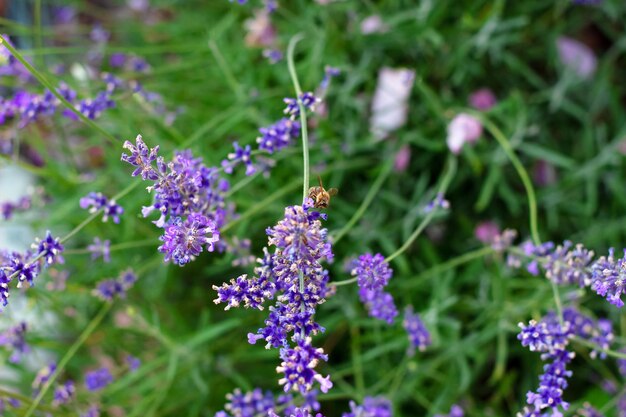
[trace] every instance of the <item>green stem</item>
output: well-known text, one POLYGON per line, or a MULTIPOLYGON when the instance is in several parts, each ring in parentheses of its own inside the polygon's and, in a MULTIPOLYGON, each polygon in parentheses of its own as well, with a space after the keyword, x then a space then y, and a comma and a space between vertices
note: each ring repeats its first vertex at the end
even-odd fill
POLYGON ((82 121, 89 126, 103 135, 108 140, 112 143, 117 143, 118 141, 114 136, 107 132, 84 115, 59 93, 55 87, 37 70, 11 45, 6 40, 3 35, 0 35, 0 44, 7 48, 12 55, 25 66, 28 71, 43 85, 66 107, 71 111, 82 121))
POLYGON ((332 241, 334 245, 345 236, 363 215, 373 200, 391 171, 393 165, 392 161, 383 168, 365 197, 361 205, 350 219, 335 236, 331 236, 330 240, 332 241))
MULTIPOLYGON (((384 260, 389 263, 398 256, 408 249, 430 222, 436 213, 437 209, 432 209, 417 227, 417 228, 402 246, 392 254, 384 260)), ((448 159, 447 168, 446 172, 444 175, 438 190, 438 195, 444 195, 456 171, 457 162, 456 157, 451 154, 448 159)))
MULTIPOLYGON (((473 111, 470 113, 480 119, 487 130, 489 131, 499 144, 516 170, 523 184, 526 191, 528 201, 531 236, 535 245, 540 245, 542 242, 539 234, 538 227, 537 203, 534 189, 528 173, 514 151, 509 140, 500 129, 482 114, 473 111)), ((564 326, 562 303, 557 285, 551 279, 550 281, 560 324, 564 326)))
POLYGON ((217 63, 224 75, 226 80, 230 85, 240 102, 245 100, 245 94, 242 89, 241 84, 237 81, 229 67, 227 62, 223 56, 216 42, 212 38, 208 43, 209 48, 217 63))
POLYGON ((303 39, 303 34, 298 34, 291 38, 288 46, 287 57, 288 70, 296 93, 296 99, 299 107, 301 130, 302 137, 303 157, 303 202, 305 201, 308 195, 309 185, 309 157, 308 136, 306 110, 301 100, 302 91, 295 68, 294 61, 294 53, 295 47, 299 41, 303 39))
MULTIPOLYGON (((161 242, 157 239, 145 239, 143 240, 126 242, 118 244, 112 245, 109 247, 109 251, 113 252, 116 251, 147 246, 155 246, 161 242)), ((64 255, 80 255, 89 254, 92 252, 88 249, 70 249, 63 252, 64 255)))
POLYGON ((499 128, 483 115, 475 112, 470 112, 475 116, 480 119, 487 130, 489 131, 499 144, 516 170, 521 180, 526 191, 528 202, 531 234, 534 244, 538 245, 542 243, 538 229, 537 203, 534 188, 527 172, 523 165, 515 153, 508 139, 499 128))
POLYGON ((427 277, 432 275, 441 273, 471 261, 491 254, 495 252, 493 248, 489 246, 486 246, 453 258, 443 263, 429 269, 419 274, 415 279, 411 281, 411 284, 419 282, 421 278, 427 277))
POLYGON ((111 308, 113 303, 105 303, 96 316, 91 321, 80 336, 69 349, 59 363, 55 371, 51 375, 47 382, 43 386, 33 402, 25 413, 24 417, 30 417, 35 411, 45 395, 67 364, 78 350, 97 327, 111 308))
POLYGON ((583 339, 577 336, 574 336, 573 339, 576 342, 587 347, 599 352, 605 353, 607 356, 611 356, 620 359, 626 359, 626 353, 618 352, 606 349, 604 349, 597 345, 593 343, 583 339))
POLYGON ((334 282, 329 283, 329 285, 338 286, 348 285, 358 281, 358 277, 355 277, 350 279, 334 282))

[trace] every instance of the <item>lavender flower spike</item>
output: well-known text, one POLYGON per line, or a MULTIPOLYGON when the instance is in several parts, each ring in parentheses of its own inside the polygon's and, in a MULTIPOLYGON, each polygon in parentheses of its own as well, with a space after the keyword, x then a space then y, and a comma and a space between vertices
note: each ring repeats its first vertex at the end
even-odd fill
MULTIPOLYGON (((601 256, 592 266, 592 289, 605 298, 612 304, 620 309, 624 304, 621 297, 626 291, 626 258, 622 258, 616 259, 613 248, 610 248, 608 256, 601 256)), ((626 250, 624 250, 625 255, 626 257, 626 250)))
POLYGON ((166 227, 164 235, 159 238, 164 242, 157 250, 165 254, 165 261, 173 260, 177 264, 182 266, 189 262, 201 253, 206 245, 206 250, 210 252, 214 251, 214 244, 219 241, 219 234, 215 222, 211 220, 202 214, 192 213, 183 221, 179 218, 172 224, 166 227))
POLYGON ((85 375, 85 387, 90 391, 97 391, 102 389, 108 385, 113 382, 113 377, 108 369, 109 368, 104 367, 90 372, 85 375))
POLYGON ((392 404, 387 398, 381 396, 377 397, 365 397, 361 406, 352 401, 350 403, 350 413, 342 413, 342 417, 392 417, 392 404))
POLYGON ((124 141, 123 148, 130 151, 130 155, 126 154, 122 154, 121 160, 137 167, 131 176, 136 176, 141 174, 143 180, 156 180, 159 176, 156 170, 152 166, 152 164, 157 158, 159 146, 150 149, 143 141, 141 135, 137 135, 135 145, 128 141, 124 141))
POLYGON ((403 323, 403 325, 409 336, 410 346, 408 352, 408 356, 413 356, 415 352, 415 348, 417 348, 421 351, 423 351, 432 343, 430 334, 418 314, 413 312, 413 306, 407 306, 403 323))

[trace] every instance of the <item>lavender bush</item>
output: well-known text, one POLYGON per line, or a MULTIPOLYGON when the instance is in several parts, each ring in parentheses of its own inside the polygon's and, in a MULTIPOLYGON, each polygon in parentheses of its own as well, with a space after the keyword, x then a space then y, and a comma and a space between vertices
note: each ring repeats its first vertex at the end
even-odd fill
POLYGON ((619 78, 624 56, 626 5, 609 1, 515 2, 418 2, 223 0, 197 3, 142 0, 82 2, 56 0, 0 3, 0 318, 0 416, 400 417, 405 416, 626 416, 626 343, 621 315, 626 295, 626 230, 624 224, 624 85, 619 78))

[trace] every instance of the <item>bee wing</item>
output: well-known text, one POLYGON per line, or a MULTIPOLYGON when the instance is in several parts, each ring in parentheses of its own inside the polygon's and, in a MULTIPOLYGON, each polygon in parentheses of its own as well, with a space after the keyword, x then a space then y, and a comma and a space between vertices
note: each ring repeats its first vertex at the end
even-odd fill
POLYGON ((328 192, 330 196, 334 196, 338 194, 338 189, 336 188, 330 188, 328 191, 328 192))

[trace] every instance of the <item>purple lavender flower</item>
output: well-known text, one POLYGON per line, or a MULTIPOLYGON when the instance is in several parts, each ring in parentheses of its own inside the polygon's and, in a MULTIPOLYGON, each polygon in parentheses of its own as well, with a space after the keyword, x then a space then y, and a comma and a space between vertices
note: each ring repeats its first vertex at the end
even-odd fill
POLYGON ((350 413, 342 413, 342 417, 392 417, 392 406, 389 400, 381 396, 377 397, 365 397, 362 405, 358 405, 353 401, 350 402, 350 413))
POLYGON ((320 360, 326 361, 327 357, 321 348, 314 348, 311 344, 311 337, 298 340, 295 348, 285 348, 281 349, 280 356, 283 362, 277 368, 277 372, 285 375, 279 380, 279 384, 284 386, 285 392, 292 391, 297 391, 303 394, 311 390, 316 381, 320 386, 320 390, 325 393, 333 386, 329 376, 323 377, 314 370, 320 360))
POLYGON ((21 212, 30 209, 32 204, 32 200, 30 196, 24 196, 16 202, 6 202, 0 203, 0 219, 8 220, 12 217, 15 212, 21 212))
MULTIPOLYGON (((325 417, 320 413, 318 413, 313 416, 313 415, 309 409, 305 408, 295 408, 289 413, 285 412, 284 416, 286 417, 325 417)), ((270 410, 268 414, 268 417, 279 417, 278 415, 271 410, 270 410)))
POLYGON ((27 325, 24 321, 0 333, 0 346, 4 346, 11 350, 11 355, 8 362, 17 363, 20 361, 24 354, 30 352, 30 348, 25 340, 25 336, 27 329, 27 325))
POLYGON ((266 416, 270 410, 274 410, 276 406, 275 400, 273 394, 269 391, 263 392, 259 387, 250 392, 244 393, 238 388, 232 393, 228 393, 226 397, 228 401, 225 406, 225 411, 218 412, 215 417, 225 416, 242 417, 255 417, 261 415, 266 416))
POLYGON ((383 289, 388 283, 392 276, 393 271, 385 260, 384 256, 379 253, 373 255, 370 253, 364 253, 366 254, 360 255, 352 272, 352 275, 356 276, 358 285, 360 288, 368 291, 378 291, 383 289))
POLYGON ((205 245, 207 251, 211 252, 215 250, 214 243, 219 242, 219 235, 215 222, 201 214, 191 213, 184 222, 179 219, 172 224, 166 227, 164 235, 160 238, 164 243, 157 249, 165 255, 164 259, 167 263, 171 258, 176 264, 182 266, 191 261, 202 252, 205 245))
POLYGON ((229 182, 219 177, 218 169, 205 167, 201 158, 193 158, 190 151, 178 152, 170 163, 166 163, 162 157, 157 157, 158 147, 150 150, 139 135, 135 146, 126 141, 125 147, 131 151, 131 155, 122 155, 123 160, 137 167, 133 175, 141 173, 143 178, 155 181, 154 185, 147 187, 148 191, 154 191, 154 203, 141 211, 146 218, 153 210, 160 212, 160 218, 154 222, 157 226, 166 229, 160 238, 164 243, 158 249, 165 254, 165 261, 172 260, 180 265, 186 264, 201 252, 205 246, 208 251, 214 251, 214 244, 219 241, 219 229, 225 223, 226 217, 230 214, 224 201, 224 195, 229 187, 229 182), (156 160, 156 168, 151 165, 156 160))
POLYGON ((7 405, 12 408, 16 408, 20 407, 20 401, 14 398, 10 397, 0 397, 0 415, 6 415, 4 414, 7 408, 7 405))
POLYGON ((0 268, 0 301, 4 307, 6 307, 8 303, 10 278, 2 268, 0 268))
POLYGON ((388 324, 392 324, 398 314, 392 295, 383 291, 360 291, 361 300, 366 306, 371 317, 387 322, 388 324))
POLYGON ((546 261, 542 265, 545 270, 546 277, 557 284, 574 284, 582 287, 589 286, 591 282, 591 275, 588 270, 589 265, 593 259, 594 252, 584 248, 582 244, 578 244, 572 248, 572 242, 566 241, 561 245, 557 246, 547 257, 546 261))
POLYGON ((102 241, 99 237, 95 237, 92 244, 88 245, 87 249, 91 254, 91 259, 95 260, 101 257, 105 263, 110 262, 110 240, 106 240, 102 241))
POLYGON ((22 288, 25 282, 30 286, 34 286, 34 279, 39 275, 40 269, 40 264, 37 262, 30 262, 31 252, 27 252, 24 254, 14 253, 9 256, 9 262, 4 266, 8 275, 14 277, 18 278, 17 288, 22 288))
POLYGON ((405 310, 405 314, 403 322, 403 326, 408 334, 410 344, 408 352, 409 357, 415 355, 415 348, 417 348, 421 351, 424 351, 432 342, 430 334, 428 330, 417 313, 413 313, 413 306, 407 306, 405 310))
POLYGON ((264 327, 258 330, 256 334, 248 334, 248 339, 251 344, 263 338, 267 343, 267 347, 281 348, 281 358, 283 362, 277 371, 285 374, 285 378, 281 379, 286 391, 297 390, 303 393, 311 389, 314 381, 318 382, 324 392, 333 385, 328 378, 323 378, 313 370, 318 361, 325 358, 322 350, 312 347, 310 336, 324 330, 312 319, 317 305, 325 302, 325 298, 329 293, 328 284, 328 273, 321 265, 321 261, 332 259, 331 245, 327 241, 327 230, 321 227, 321 214, 312 210, 313 201, 308 198, 302 206, 291 206, 286 208, 284 219, 272 228, 267 229, 269 245, 273 245, 277 248, 273 254, 265 251, 266 255, 255 272, 258 276, 248 281, 243 276, 220 287, 214 287, 218 292, 216 303, 227 303, 227 308, 242 304, 258 308, 265 299, 274 297, 274 287, 277 294, 275 305, 269 308, 270 312, 264 327), (297 345, 291 348, 290 340, 297 345))
POLYGON ((141 360, 140 359, 136 357, 131 355, 127 355, 125 358, 125 361, 131 372, 135 371, 139 368, 141 364, 141 360))
MULTIPOLYGON (((598 294, 605 298, 612 304, 620 309, 624 304, 621 298, 622 294, 626 291, 626 263, 625 258, 616 259, 614 255, 614 251, 611 247, 608 256, 601 256, 591 267, 591 278, 592 282, 591 287, 598 294)), ((626 250, 623 252, 626 254, 626 250)))
POLYGON ((85 387, 90 391, 98 391, 102 389, 108 385, 113 382, 113 377, 110 372, 108 368, 102 366, 102 368, 89 372, 85 376, 85 387))
POLYGON ((81 208, 86 209, 91 213, 95 213, 100 210, 104 211, 102 221, 107 222, 110 216, 116 224, 120 222, 119 216, 123 214, 124 209, 120 206, 112 199, 110 199, 99 192, 90 192, 87 196, 80 199, 79 203, 81 208))
POLYGON ((125 298, 128 290, 133 286, 137 279, 135 273, 130 269, 122 271, 116 279, 107 279, 99 282, 93 292, 94 295, 105 301, 111 301, 117 298, 125 298))
POLYGON ((75 392, 75 383, 71 380, 69 380, 64 383, 57 386, 54 391, 53 400, 53 404, 56 406, 63 404, 67 404, 74 396, 75 392))
POLYGON ((56 363, 53 362, 41 369, 37 374, 32 384, 32 387, 35 392, 38 392, 39 388, 48 382, 48 381, 57 368, 56 363))
POLYGON ((257 138, 257 142, 259 145, 259 149, 264 150, 271 154, 272 154, 285 148, 298 138, 300 134, 300 126, 299 122, 285 118, 283 118, 271 126, 265 127, 259 129, 261 136, 257 138))
POLYGON ((360 256, 356 261, 351 273, 357 277, 357 282, 359 286, 359 295, 361 300, 365 305, 371 317, 386 321, 391 324, 398 313, 391 295, 383 291, 394 273, 380 253, 372 256, 369 252, 360 256))
POLYGON ((262 56, 268 60, 270 64, 274 65, 275 64, 279 62, 283 59, 283 52, 278 49, 264 49, 262 53, 262 56))
POLYGON ((130 150, 130 155, 126 154, 122 154, 121 160, 137 167, 132 174, 133 177, 141 174, 143 180, 155 180, 159 178, 159 173, 153 168, 152 164, 157 158, 159 147, 149 148, 147 146, 143 141, 141 135, 137 135, 135 145, 128 141, 124 142, 123 148, 130 150))
MULTIPOLYGON (((321 101, 311 92, 304 92, 299 97, 304 109, 313 112, 315 111, 315 105, 321 101)), ((287 105, 284 111, 292 120, 299 117, 300 113, 300 108, 297 99, 293 98, 285 98, 284 101, 287 105)))
POLYGON ((63 264, 64 260, 61 254, 63 252, 64 248, 60 242, 60 238, 54 238, 48 230, 46 235, 43 240, 37 239, 33 246, 34 249, 37 248, 37 257, 43 258, 46 266, 49 266, 55 263, 63 264))
POLYGON ((328 66, 325 66, 324 76, 318 88, 319 92, 315 95, 319 96, 325 94, 330 84, 331 79, 340 75, 341 71, 339 68, 328 66), (321 92, 322 94, 318 93, 321 92))
POLYGON ((438 193, 435 198, 424 207, 423 212, 425 213, 429 213, 433 211, 433 210, 440 209, 446 210, 450 208, 450 206, 449 201, 445 199, 444 195, 442 193, 438 193))
MULTIPOLYGON (((563 325, 562 327, 555 312, 548 313, 540 322, 531 321, 528 326, 520 324, 522 330, 518 337, 524 346, 529 346, 531 350, 542 352, 541 359, 545 361, 544 372, 540 377, 540 383, 537 391, 527 393, 527 402, 529 406, 524 412, 525 416, 537 417, 543 416, 549 408, 554 415, 561 415, 560 409, 567 410, 569 404, 562 399, 563 392, 567 386, 567 380, 573 373, 567 370, 566 365, 574 358, 574 353, 567 350, 568 342, 573 336, 577 336, 599 345, 603 349, 608 349, 613 338, 611 324, 602 320, 596 322, 572 308, 563 310, 563 325)), ((591 357, 596 356, 592 351, 591 357)))
POLYGON ((246 273, 235 279, 231 279, 230 283, 225 283, 220 287, 214 285, 212 289, 217 290, 218 298, 213 301, 217 304, 222 303, 227 303, 225 310, 243 305, 247 308, 251 308, 263 310, 263 304, 266 299, 272 298, 275 291, 275 285, 271 282, 265 279, 255 277, 248 279, 246 273))
POLYGON ((245 172, 246 176, 254 174, 256 170, 251 160, 251 146, 246 144, 245 148, 240 147, 236 141, 233 144, 235 152, 229 153, 227 159, 222 161, 222 166, 224 170, 227 174, 232 174, 234 167, 241 163, 242 163, 247 167, 245 172))
POLYGON ((100 417, 100 410, 98 406, 96 405, 91 405, 89 409, 84 413, 81 414, 80 417, 100 417))
POLYGON ((450 410, 448 414, 435 414, 434 417, 463 417, 464 413, 463 409, 459 406, 455 404, 453 405, 452 405, 450 410))

